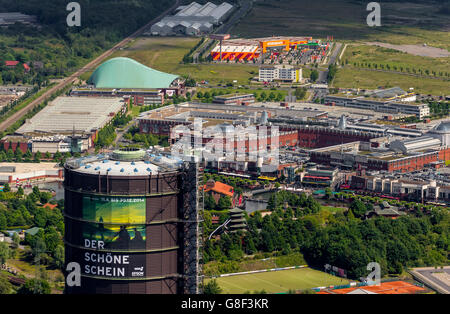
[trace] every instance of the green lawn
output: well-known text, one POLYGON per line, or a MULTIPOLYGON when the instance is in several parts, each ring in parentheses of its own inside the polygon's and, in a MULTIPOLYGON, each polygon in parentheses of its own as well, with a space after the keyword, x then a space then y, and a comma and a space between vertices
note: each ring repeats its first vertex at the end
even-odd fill
POLYGON ((348 45, 342 58, 342 63, 347 61, 349 65, 353 65, 355 62, 359 64, 359 67, 367 68, 366 63, 370 63, 373 69, 373 64, 377 64, 379 69, 381 65, 389 65, 391 70, 407 73, 407 67, 411 73, 413 73, 412 69, 416 69, 418 72, 420 68, 424 73, 427 69, 431 74, 433 70, 438 74, 441 72, 450 72, 450 57, 442 58, 436 58, 417 56, 392 49, 375 46, 363 45, 348 45), (394 70, 394 65, 398 69, 394 70))
POLYGON ((388 87, 398 86, 405 90, 413 87, 415 92, 426 94, 440 95, 444 95, 448 94, 450 82, 438 79, 416 77, 403 74, 397 74, 385 72, 380 72, 346 66, 346 67, 339 69, 333 83, 333 87, 346 88, 377 89, 379 86, 388 87))
POLYGON ((342 212, 347 210, 347 208, 338 207, 328 206, 321 206, 321 209, 327 211, 332 212, 330 213, 342 212))
MULTIPOLYGON (((348 280, 333 276, 329 274, 309 268, 303 268, 299 269, 276 271, 246 275, 238 275, 234 276, 217 278, 216 279, 224 294, 241 294, 247 292, 251 292, 264 290, 268 293, 282 293, 291 290, 304 290, 322 286, 339 285, 344 285, 349 283, 348 280)), ((205 280, 206 284, 209 280, 205 280)))

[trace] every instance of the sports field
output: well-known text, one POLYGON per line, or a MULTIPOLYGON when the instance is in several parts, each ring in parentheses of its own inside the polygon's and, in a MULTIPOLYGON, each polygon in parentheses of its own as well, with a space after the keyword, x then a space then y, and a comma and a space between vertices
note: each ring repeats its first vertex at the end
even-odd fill
MULTIPOLYGON (((309 268, 302 268, 299 269, 276 271, 244 275, 238 275, 234 276, 217 278, 217 281, 222 290, 222 293, 229 294, 241 294, 247 292, 252 292, 264 290, 268 293, 280 293, 287 292, 290 290, 304 290, 322 286, 339 285, 344 285, 349 283, 348 280, 333 276, 329 274, 309 268)), ((204 282, 207 283, 208 279, 204 282)))

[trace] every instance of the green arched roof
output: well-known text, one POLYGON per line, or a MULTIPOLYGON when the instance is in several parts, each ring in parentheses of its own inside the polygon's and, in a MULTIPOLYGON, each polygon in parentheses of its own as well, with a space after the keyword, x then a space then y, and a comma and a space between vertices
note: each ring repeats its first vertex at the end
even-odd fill
POLYGON ((130 58, 118 57, 109 60, 100 65, 89 78, 88 83, 95 85, 96 88, 137 88, 141 89, 164 88, 169 88, 171 84, 179 76, 158 71, 150 68, 130 58))

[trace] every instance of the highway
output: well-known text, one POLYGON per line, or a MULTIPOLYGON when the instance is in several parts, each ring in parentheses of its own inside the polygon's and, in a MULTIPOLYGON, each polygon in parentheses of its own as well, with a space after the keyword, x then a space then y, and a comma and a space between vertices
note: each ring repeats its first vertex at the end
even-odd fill
POLYGON ((0 131, 4 131, 7 129, 20 119, 37 105, 48 99, 54 93, 64 88, 72 83, 82 74, 89 71, 94 68, 95 68, 111 55, 117 50, 125 46, 138 37, 151 26, 180 5, 180 0, 176 0, 173 6, 169 8, 161 14, 139 29, 131 35, 120 42, 110 49, 106 51, 98 57, 90 62, 70 76, 66 78, 26 106, 12 115, 0 124, 0 131))

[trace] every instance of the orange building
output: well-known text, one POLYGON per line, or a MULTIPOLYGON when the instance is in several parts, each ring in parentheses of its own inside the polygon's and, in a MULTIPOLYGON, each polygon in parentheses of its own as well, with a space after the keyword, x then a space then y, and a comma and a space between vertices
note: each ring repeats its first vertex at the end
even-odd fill
POLYGON ((216 202, 217 205, 219 201, 219 199, 223 196, 228 196, 231 198, 233 207, 235 206, 234 191, 233 187, 229 185, 217 181, 211 180, 209 180, 203 187, 205 193, 209 193, 213 197, 216 202))

